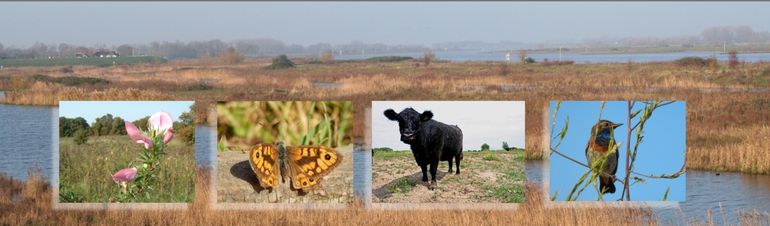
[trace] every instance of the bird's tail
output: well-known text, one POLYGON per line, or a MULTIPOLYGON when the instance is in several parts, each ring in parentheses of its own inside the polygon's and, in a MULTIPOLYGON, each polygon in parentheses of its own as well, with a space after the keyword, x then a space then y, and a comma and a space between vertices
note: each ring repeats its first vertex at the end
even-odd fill
POLYGON ((614 186, 614 181, 612 178, 608 177, 600 177, 600 190, 605 192, 606 193, 615 193, 616 189, 615 184, 614 186))

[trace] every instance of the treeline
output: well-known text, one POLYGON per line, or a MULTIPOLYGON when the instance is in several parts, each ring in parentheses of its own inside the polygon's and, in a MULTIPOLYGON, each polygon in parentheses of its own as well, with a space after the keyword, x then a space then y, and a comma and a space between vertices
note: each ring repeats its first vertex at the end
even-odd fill
POLYGON ((37 43, 27 48, 4 47, 0 43, 0 59, 58 58, 74 58, 78 54, 86 54, 101 50, 115 50, 121 57, 130 56, 152 56, 163 57, 168 59, 195 58, 206 56, 218 56, 232 49, 243 55, 253 57, 271 57, 286 54, 318 55, 329 52, 336 55, 343 54, 363 54, 418 51, 423 51, 426 47, 419 45, 399 45, 391 46, 378 43, 370 44, 357 41, 346 44, 338 44, 320 43, 304 46, 296 44, 287 44, 278 40, 264 38, 262 39, 251 39, 226 42, 217 39, 205 41, 199 41, 183 42, 179 41, 171 42, 154 42, 147 44, 136 44, 132 45, 126 44, 114 46, 101 45, 88 47, 63 43, 59 44, 51 44, 37 43))
POLYGON ((593 38, 584 40, 583 45, 591 47, 626 46, 630 47, 635 46, 658 46, 662 47, 675 46, 693 47, 696 45, 703 45, 716 46, 726 44, 741 44, 764 43, 770 42, 770 32, 766 31, 756 31, 749 26, 719 26, 704 29, 699 35, 695 35, 668 37, 646 37, 602 38, 593 38))
MULTIPOLYGON (((94 136, 127 135, 124 118, 114 117, 110 113, 95 119, 91 125, 82 117, 73 118, 59 117, 59 137, 74 137, 75 143, 80 144, 86 143, 89 137, 94 136)), ((190 112, 184 112, 179 116, 179 120, 173 122, 174 135, 175 139, 181 139, 181 141, 188 145, 194 144, 194 115, 190 112)), ((148 126, 149 116, 131 122, 144 131, 148 126)))

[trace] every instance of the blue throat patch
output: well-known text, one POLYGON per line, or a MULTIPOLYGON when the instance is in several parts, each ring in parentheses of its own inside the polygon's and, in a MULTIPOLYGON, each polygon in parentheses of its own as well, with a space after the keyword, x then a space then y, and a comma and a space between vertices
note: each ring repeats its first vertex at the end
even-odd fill
POLYGON ((611 137, 611 135, 610 130, 602 130, 596 137, 596 141, 600 141, 604 143, 608 143, 610 141, 611 137))

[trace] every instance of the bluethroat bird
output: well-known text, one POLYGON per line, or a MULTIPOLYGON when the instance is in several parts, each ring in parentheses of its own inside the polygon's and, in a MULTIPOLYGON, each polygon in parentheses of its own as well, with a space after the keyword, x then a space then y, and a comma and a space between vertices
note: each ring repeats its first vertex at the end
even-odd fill
MULTIPOLYGON (((607 120, 599 120, 591 129, 591 134, 586 148, 585 153, 589 166, 593 166, 595 161, 600 161, 603 155, 610 151, 610 142, 615 143, 612 130, 624 124, 614 123, 607 120)), ((615 151, 607 156, 606 160, 602 166, 597 166, 597 170, 603 168, 603 173, 600 177, 600 190, 602 194, 607 193, 614 193, 616 190, 614 183, 615 175, 617 171, 619 154, 615 151)))

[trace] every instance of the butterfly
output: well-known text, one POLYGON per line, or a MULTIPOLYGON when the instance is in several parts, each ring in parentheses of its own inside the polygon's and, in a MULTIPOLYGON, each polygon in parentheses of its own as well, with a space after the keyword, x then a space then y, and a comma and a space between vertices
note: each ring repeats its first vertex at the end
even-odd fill
POLYGON ((341 163, 343 158, 336 150, 321 146, 284 146, 281 141, 277 145, 267 144, 259 144, 251 149, 249 157, 250 166, 257 176, 262 187, 267 189, 275 187, 279 184, 279 179, 284 182, 288 176, 294 189, 302 189, 311 188, 319 184, 321 179, 328 174, 341 163))

